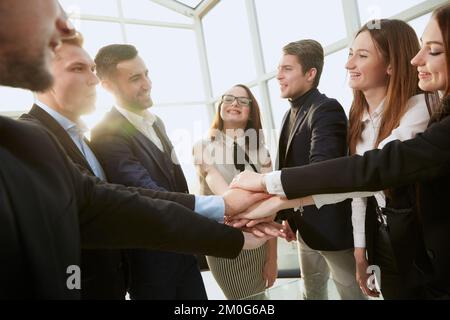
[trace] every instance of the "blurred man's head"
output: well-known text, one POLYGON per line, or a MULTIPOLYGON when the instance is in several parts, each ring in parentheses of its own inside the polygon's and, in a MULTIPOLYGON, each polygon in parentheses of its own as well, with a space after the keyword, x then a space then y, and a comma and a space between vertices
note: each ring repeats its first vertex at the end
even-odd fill
POLYGON ((38 98, 47 105, 61 114, 74 121, 78 120, 79 116, 89 113, 95 109, 96 95, 96 85, 100 82, 95 74, 95 63, 86 51, 82 47, 83 43, 83 39, 80 33, 77 33, 75 37, 69 40, 63 40, 62 44, 56 49, 54 58, 51 64, 50 70, 55 82, 52 87, 44 92, 38 94, 38 98))
POLYGON ((148 76, 148 70, 143 60, 138 56, 138 52, 134 46, 128 45, 114 44, 102 48, 95 57, 95 61, 97 68, 97 74, 101 81, 103 87, 114 95, 118 104, 122 107, 135 112, 139 112, 152 106, 153 102, 150 95, 152 86, 151 81, 148 76))
POLYGON ((42 90, 48 88, 52 83, 52 77, 48 70, 54 49, 58 46, 62 37, 71 37, 74 31, 69 25, 65 14, 56 0, 1 0, 0 6, 0 85, 18 87, 33 90, 42 90))

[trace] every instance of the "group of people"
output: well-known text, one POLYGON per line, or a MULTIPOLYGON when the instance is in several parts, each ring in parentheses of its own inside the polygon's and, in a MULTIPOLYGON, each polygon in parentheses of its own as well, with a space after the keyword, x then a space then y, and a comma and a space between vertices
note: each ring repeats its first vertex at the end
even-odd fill
POLYGON ((248 87, 239 83, 222 94, 209 134, 194 146, 193 155, 200 183, 200 195, 191 195, 163 122, 148 109, 153 105, 148 68, 133 45, 115 44, 101 48, 94 59, 83 49, 83 36, 70 26, 57 0, 7 0, 0 3, 0 84, 34 90, 37 98, 30 111, 16 120, 0 118, 1 145, 0 190, 0 298, 124 299, 127 291, 132 299, 208 299, 195 255, 206 255, 209 268, 228 299, 239 299, 261 293, 277 279, 277 240, 279 236, 298 241, 301 275, 305 283, 305 299, 326 299, 330 274, 342 299, 364 299, 381 293, 367 282, 369 265, 378 265, 381 271, 381 292, 385 299, 450 298, 449 253, 450 209, 445 201, 450 160, 449 129, 450 4, 437 9, 422 35, 422 48, 415 32, 405 21, 382 19, 378 28, 363 26, 354 38, 346 65, 354 95, 349 120, 337 99, 329 98, 318 90, 324 63, 324 50, 318 41, 302 39, 284 46, 277 74, 282 98, 288 99, 291 105, 283 120, 277 159, 274 164, 265 145, 258 102, 248 87), (116 98, 114 107, 92 131, 90 142, 85 137, 86 127, 79 118, 95 108, 95 91, 99 83, 116 98), (67 287, 68 268, 75 265, 81 268, 81 289, 67 287), (416 222, 403 235, 392 224, 400 215, 416 222))
MULTIPOLYGON (((327 233, 332 234, 339 225, 328 217, 323 217, 321 210, 352 199, 351 223, 353 228, 354 258, 356 265, 356 278, 363 293, 369 296, 379 296, 377 287, 368 285, 370 265, 379 267, 381 274, 380 290, 385 299, 450 299, 450 279, 448 272, 450 265, 450 223, 448 199, 449 187, 448 183, 450 158, 449 102, 450 84, 450 4, 435 10, 421 38, 421 48, 412 28, 404 22, 395 20, 380 20, 380 28, 364 27, 358 32, 350 49, 346 66, 354 98, 350 112, 348 136, 350 157, 328 160, 323 158, 324 152, 302 155, 309 158, 310 163, 282 165, 272 173, 262 174, 245 171, 232 180, 231 187, 269 194, 273 197, 261 201, 245 213, 234 217, 234 226, 253 226, 259 219, 289 209, 288 223, 298 227, 300 235, 306 243, 314 225, 307 220, 328 219, 322 223, 329 223, 327 233)), ((296 119, 298 125, 318 130, 312 110, 318 105, 314 104, 296 119)), ((336 264, 322 253, 335 281, 340 281, 333 269, 336 264)), ((332 135, 328 132, 321 137, 310 134, 314 146, 332 135)), ((309 282, 308 278, 317 283, 300 262, 307 287, 309 282)), ((322 121, 329 128, 337 127, 336 122, 322 121)), ((289 150, 280 149, 280 155, 289 158, 289 150)), ((294 141, 301 135, 297 128, 292 133, 294 141)), ((302 240, 299 238, 301 261, 306 256, 302 254, 302 240)), ((290 118, 296 111, 292 109, 285 115, 290 118)), ((341 223, 350 216, 341 213, 341 223)), ((281 87, 290 87, 280 78, 281 87)), ((303 102, 301 112, 309 105, 303 102)), ((321 234, 322 239, 327 240, 327 234, 321 234)), ((287 232, 287 239, 295 237, 287 232)), ((288 123, 286 118, 283 131, 288 123)))
POLYGON ((185 181, 178 165, 168 160, 172 147, 159 120, 139 115, 139 111, 151 107, 150 90, 151 84, 144 63, 133 46, 109 46, 100 51, 95 63, 82 47, 82 36, 70 25, 64 12, 56 0, 5 0, 0 3, 0 84, 36 91, 36 104, 19 121, 0 117, 0 178, 0 297, 12 299, 124 299, 127 289, 134 298, 187 299, 205 299, 206 295, 197 265, 192 256, 179 253, 235 258, 243 249, 254 249, 264 244, 268 238, 280 235, 280 227, 272 221, 244 231, 222 224, 224 216, 241 212, 268 195, 240 190, 230 190, 221 196, 195 196, 186 193, 185 181), (92 143, 83 138, 85 129, 79 117, 94 107, 96 86, 100 78, 116 97, 118 107, 110 113, 115 122, 108 123, 96 132, 105 145, 98 149, 94 138, 92 143), (151 167, 153 175, 146 174, 146 166, 151 167), (102 163, 102 156, 107 157, 110 163, 102 163), (114 150, 116 157, 108 157, 114 150), (170 254, 161 251, 179 252, 170 254))

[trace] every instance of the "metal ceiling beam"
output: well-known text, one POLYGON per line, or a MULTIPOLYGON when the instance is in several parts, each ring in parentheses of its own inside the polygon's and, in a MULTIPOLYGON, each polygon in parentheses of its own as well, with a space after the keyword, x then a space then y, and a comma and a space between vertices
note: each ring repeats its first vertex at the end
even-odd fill
POLYGON ((200 18, 201 19, 202 18, 212 9, 221 1, 219 0, 203 0, 197 7, 194 12, 196 13, 194 14, 200 18))
POLYGON ((129 19, 125 18, 123 19, 116 17, 112 17, 92 15, 82 14, 80 15, 71 15, 70 18, 76 20, 76 19, 83 20, 91 21, 108 22, 138 25, 151 26, 172 28, 185 29, 194 29, 194 24, 173 23, 157 21, 136 19, 129 19))
POLYGON ((400 19, 405 21, 409 21, 431 12, 442 5, 448 3, 448 0, 427 0, 400 13, 390 18, 395 19, 400 19))
POLYGON ((166 8, 191 18, 194 17, 195 13, 194 14, 194 9, 177 1, 169 0, 150 0, 153 2, 166 8))

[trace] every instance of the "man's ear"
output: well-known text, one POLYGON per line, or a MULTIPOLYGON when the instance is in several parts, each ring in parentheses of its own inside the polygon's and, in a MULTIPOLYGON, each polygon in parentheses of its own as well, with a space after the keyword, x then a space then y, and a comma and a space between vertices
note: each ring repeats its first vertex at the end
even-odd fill
POLYGON ((317 75, 317 69, 315 68, 311 68, 307 73, 307 81, 312 83, 314 82, 317 75))
POLYGON ((110 92, 112 91, 113 87, 112 87, 113 85, 111 81, 107 79, 102 79, 100 83, 101 83, 102 87, 106 90, 110 92))

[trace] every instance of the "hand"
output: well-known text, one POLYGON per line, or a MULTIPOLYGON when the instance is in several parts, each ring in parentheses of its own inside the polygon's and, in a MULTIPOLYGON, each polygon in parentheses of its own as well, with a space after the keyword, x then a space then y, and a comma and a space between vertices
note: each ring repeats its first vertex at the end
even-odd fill
POLYGON ((282 197, 275 196, 263 200, 253 205, 244 212, 235 217, 237 218, 244 219, 249 219, 254 220, 276 215, 276 213, 282 209, 284 201, 282 197))
POLYGON ((272 287, 277 278, 278 272, 276 259, 270 259, 265 261, 265 264, 263 270, 263 280, 264 278, 266 284, 266 288, 268 288, 272 287))
POLYGON ((244 190, 238 189, 230 189, 223 194, 223 198, 225 203, 225 216, 233 216, 240 213, 245 212, 249 207, 258 202, 271 196, 263 193, 256 193, 244 190))
POLYGON ((242 249, 249 250, 255 249, 263 245, 265 242, 274 237, 270 236, 258 237, 252 234, 247 232, 243 232, 244 238, 244 244, 242 249))
POLYGON ((264 175, 249 171, 244 171, 235 177, 231 183, 230 187, 235 189, 237 188, 255 192, 262 192, 267 193, 264 179, 264 175))
POLYGON ((361 290, 366 296, 375 297, 379 297, 380 293, 376 289, 372 290, 368 288, 368 281, 369 275, 367 272, 369 265, 365 255, 366 253, 365 248, 355 248, 354 252, 356 263, 356 279, 359 285, 361 290))
POLYGON ((262 223, 269 223, 273 222, 276 216, 271 216, 259 219, 255 219, 253 220, 243 218, 239 218, 239 216, 240 215, 229 218, 227 218, 227 220, 226 224, 235 228, 249 227, 250 228, 262 223))
POLYGON ((283 222, 283 226, 285 227, 286 239, 287 242, 295 241, 297 240, 296 233, 294 233, 290 226, 288 221, 286 220, 284 221, 283 222))

